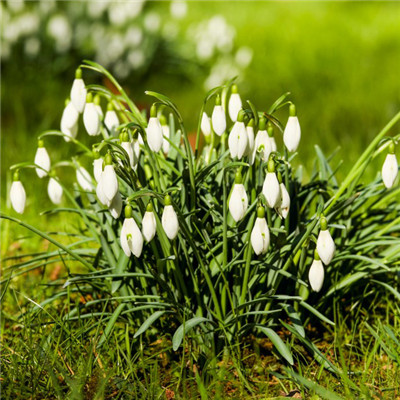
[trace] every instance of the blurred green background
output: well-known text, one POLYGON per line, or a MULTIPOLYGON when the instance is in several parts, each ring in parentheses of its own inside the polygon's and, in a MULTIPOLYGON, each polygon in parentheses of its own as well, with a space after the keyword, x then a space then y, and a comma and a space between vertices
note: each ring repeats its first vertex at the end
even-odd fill
MULTIPOLYGON (((173 99, 182 113, 189 131, 194 131, 203 97, 210 86, 238 74, 239 89, 243 100, 250 99, 260 109, 265 109, 284 92, 290 91, 297 106, 302 130, 302 140, 299 149, 299 160, 310 170, 316 142, 327 155, 340 146, 342 150, 337 158, 345 160, 340 173, 346 172, 370 140, 400 108, 400 2, 254 2, 250 1, 222 2, 193 1, 185 3, 151 2, 100 3, 43 1, 39 2, 1 2, 2 77, 1 94, 1 195, 4 209, 9 165, 33 159, 36 149, 36 135, 46 129, 58 128, 65 98, 69 96, 75 69, 83 59, 94 59, 105 62, 140 107, 148 107, 152 100, 144 95, 145 90, 159 91, 173 99)), ((46 195, 47 182, 39 181, 32 171, 24 174, 29 206, 34 211, 50 204, 46 195)), ((52 139, 47 147, 53 160, 61 159, 72 151, 68 145, 52 139)), ((87 83, 99 82, 98 77, 86 72, 85 79, 87 83)), ((284 124, 288 115, 285 109, 277 115, 284 124)), ((81 138, 85 135, 82 127, 79 134, 81 138)), ((376 168, 368 173, 375 175, 376 168)))

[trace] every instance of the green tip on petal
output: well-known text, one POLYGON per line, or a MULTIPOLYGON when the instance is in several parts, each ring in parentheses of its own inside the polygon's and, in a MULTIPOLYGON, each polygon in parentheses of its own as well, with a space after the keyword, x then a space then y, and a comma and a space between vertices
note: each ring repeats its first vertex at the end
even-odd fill
POLYGON ((251 127, 255 127, 254 126, 255 123, 253 118, 251 118, 247 126, 251 127))
POLYGON ((239 93, 238 92, 238 86, 235 84, 233 84, 231 88, 232 95, 233 94, 239 93))
POLYGON ((265 210, 263 206, 259 206, 257 209, 257 218, 265 218, 265 210))
POLYGON ((82 79, 82 72, 81 68, 77 68, 79 69, 76 69, 75 74, 75 79, 82 79))
POLYGON ((147 205, 146 210, 148 212, 153 212, 153 207, 152 203, 149 202, 147 205))
POLYGON ((101 101, 101 98, 99 94, 97 94, 95 95, 93 100, 94 104, 99 105, 100 105, 101 101))
POLYGON ((19 175, 19 171, 18 169, 14 171, 13 176, 13 181, 18 181, 20 180, 19 175))
POLYGON ((218 93, 216 97, 215 104, 216 106, 220 106, 221 104, 221 98, 219 94, 218 93))
POLYGON ((320 257, 316 249, 314 252, 314 260, 319 261, 320 261, 320 257))
POLYGON ((160 124, 165 126, 166 124, 167 126, 167 120, 164 114, 161 114, 159 117, 160 124))
POLYGON ((107 106, 107 111, 113 111, 114 109, 113 103, 111 102, 109 102, 107 106))
POLYGON ((267 125, 267 130, 269 137, 273 137, 274 133, 274 129, 273 124, 269 121, 267 125))
POLYGON ((394 154, 395 152, 395 145, 394 141, 390 141, 392 142, 389 144, 388 152, 391 154, 394 154))
POLYGON ((296 116, 297 114, 296 107, 292 102, 289 107, 289 115, 292 116, 296 116))
POLYGON ((261 117, 259 121, 259 130, 265 130, 266 128, 266 119, 263 117, 261 117))
POLYGON ((43 148, 44 146, 44 141, 41 139, 39 139, 38 142, 38 146, 39 148, 43 148))
POLYGON ((326 219, 323 215, 320 220, 320 224, 321 230, 327 230, 328 228, 328 224, 326 219))
POLYGON ((112 165, 112 157, 110 153, 109 153, 105 155, 104 161, 105 165, 112 165))
POLYGON ((240 170, 237 170, 237 171, 235 175, 235 184, 242 184, 242 175, 240 170))
POLYGON ((172 204, 172 200, 170 195, 166 195, 164 199, 165 206, 173 205, 172 204))
POLYGON ((267 169, 268 173, 274 173, 275 171, 275 163, 273 159, 271 157, 268 161, 267 165, 267 169))
POLYGON ((157 109, 156 104, 154 104, 151 106, 150 113, 150 118, 153 118, 157 117, 157 109))
POLYGON ((240 110, 237 117, 237 121, 239 122, 243 122, 245 117, 245 113, 244 110, 240 110))
POLYGON ((86 103, 92 103, 93 101, 93 97, 92 93, 88 93, 86 97, 86 103))
POLYGON ((125 218, 132 218, 132 207, 130 205, 126 205, 125 208, 125 218))

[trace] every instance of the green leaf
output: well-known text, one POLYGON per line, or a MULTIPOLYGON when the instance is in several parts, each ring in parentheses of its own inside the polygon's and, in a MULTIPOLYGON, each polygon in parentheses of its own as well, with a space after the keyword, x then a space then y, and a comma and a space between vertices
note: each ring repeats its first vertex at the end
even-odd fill
POLYGON ((136 333, 135 332, 134 338, 136 338, 142 334, 158 319, 167 311, 164 310, 162 311, 158 311, 154 313, 144 321, 144 322, 140 327, 136 333))
POLYGON ((180 326, 176 331, 173 336, 172 342, 173 346, 173 350, 176 351, 179 347, 183 339, 184 335, 185 335, 192 329, 199 324, 204 322, 208 322, 212 323, 212 321, 206 318, 202 317, 196 317, 187 321, 180 326))
POLYGON ((169 107, 174 111, 178 118, 181 123, 183 120, 180 114, 178 109, 174 103, 166 96, 156 92, 150 91, 145 91, 145 94, 156 98, 159 100, 165 105, 169 107))
POLYGON ((292 93, 289 92, 287 92, 284 94, 275 101, 268 111, 268 114, 273 114, 279 106, 280 105, 284 102, 287 97, 292 93))
POLYGON ((116 322, 119 316, 123 310, 126 306, 126 303, 122 303, 118 305, 108 322, 106 327, 97 345, 97 348, 100 348, 108 338, 110 334, 113 329, 116 322))

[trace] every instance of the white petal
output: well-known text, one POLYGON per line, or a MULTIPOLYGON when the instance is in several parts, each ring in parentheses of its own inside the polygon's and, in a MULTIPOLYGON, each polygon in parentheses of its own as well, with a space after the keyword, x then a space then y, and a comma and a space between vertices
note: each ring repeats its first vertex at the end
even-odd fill
POLYGON ((128 244, 128 240, 127 235, 128 235, 127 230, 127 222, 126 224, 127 219, 125 219, 120 233, 120 243, 122 248, 124 252, 127 257, 130 257, 131 253, 131 252, 130 248, 128 244))
POLYGON ((64 140, 67 142, 69 142, 72 137, 72 139, 76 138, 78 130, 78 123, 76 123, 73 127, 69 128, 61 127, 61 131, 65 136, 64 135, 64 140))
POLYGON ((266 177, 264 181, 262 192, 266 199, 268 207, 273 208, 277 206, 279 204, 280 198, 281 193, 278 180, 275 173, 271 173, 267 172, 266 177))
POLYGON ((156 231, 156 220, 155 216, 153 212, 146 211, 143 218, 142 223, 142 232, 143 236, 147 242, 149 242, 154 238, 156 231))
POLYGON ((86 191, 92 191, 93 189, 92 179, 88 171, 83 167, 78 167, 76 173, 77 180, 82 189, 86 191))
POLYGON ((234 184, 234 185, 229 201, 229 210, 234 220, 237 222, 243 218, 247 210, 248 206, 248 198, 243 184, 234 184))
POLYGON ((290 116, 288 120, 287 124, 285 128, 283 137, 284 143, 287 148, 290 152, 293 152, 297 150, 300 141, 301 135, 301 131, 299 122, 297 116, 290 116))
POLYGON ((334 255, 336 247, 331 235, 330 236, 329 230, 321 230, 319 233, 317 241, 317 251, 320 258, 325 265, 329 265, 334 255))
POLYGON ((271 152, 275 152, 277 151, 277 147, 276 142, 274 138, 275 137, 268 137, 269 145, 271 152))
POLYGON ((272 150, 271 145, 268 134, 266 130, 259 130, 257 134, 255 141, 255 145, 256 151, 260 152, 260 156, 263 161, 267 161, 272 150))
POLYGON ((148 126, 146 131, 147 133, 147 141, 149 146, 152 151, 157 152, 161 149, 163 141, 163 133, 161 125, 157 117, 151 117, 149 120, 148 126))
MULTIPOLYGON (((134 154, 132 144, 131 142, 122 142, 121 145, 127 153, 129 158, 129 163, 132 168, 134 167, 134 154)), ((120 160, 120 164, 122 165, 122 160, 120 160)))
POLYGON ((205 136, 209 136, 211 133, 211 128, 210 119, 207 114, 206 112, 203 112, 201 123, 201 130, 204 135, 205 136))
POLYGON ((254 225, 251 235, 251 243, 254 251, 257 255, 262 254, 266 252, 269 246, 270 238, 269 230, 265 218, 257 218, 254 225))
POLYGON ((59 182, 53 178, 50 178, 48 184, 48 194, 51 201, 55 204, 60 204, 62 199, 63 189, 59 182))
POLYGON ((140 151, 140 145, 139 140, 133 140, 132 142, 133 154, 134 158, 133 159, 133 165, 136 167, 139 161, 140 151))
POLYGON ((104 205, 109 206, 111 205, 112 201, 108 200, 109 199, 105 196, 103 188, 102 175, 101 175, 100 179, 98 182, 96 189, 96 194, 100 203, 104 205))
POLYGON ((162 125, 163 137, 164 137, 163 142, 162 148, 164 153, 168 154, 170 146, 170 145, 169 141, 164 138, 168 138, 169 140, 170 134, 170 130, 168 125, 162 125))
POLYGON ((237 156, 239 160, 243 157, 243 155, 247 154, 248 150, 248 137, 246 128, 243 122, 241 124, 239 121, 238 134, 238 143, 237 156))
POLYGON ((85 128, 90 136, 95 136, 99 134, 100 134, 100 117, 94 103, 87 103, 84 109, 83 118, 83 120, 85 128))
POLYGON ((78 121, 79 114, 72 102, 69 102, 65 108, 64 109, 63 114, 61 120, 61 132, 65 129, 70 129, 76 125, 78 121))
POLYGON ((97 159, 94 159, 93 164, 93 171, 96 182, 99 182, 102 172, 103 160, 101 157, 97 159))
POLYGON ((212 117, 212 125, 213 129, 217 135, 221 136, 225 131, 226 129, 226 120, 224 111, 221 105, 216 105, 213 110, 212 117))
POLYGON ((132 218, 126 218, 124 221, 120 237, 121 246, 126 255, 129 257, 131 253, 138 257, 141 255, 143 246, 143 238, 141 233, 134 219, 132 218))
POLYGON ((282 217, 286 219, 290 209, 290 205, 291 203, 289 194, 284 184, 282 182, 280 185, 281 197, 279 206, 279 210, 282 217))
POLYGON ((25 208, 26 198, 26 193, 21 181, 13 181, 10 190, 10 198, 12 206, 17 213, 22 214, 25 208))
POLYGON ((102 120, 103 116, 103 111, 100 105, 99 104, 95 104, 95 107, 100 119, 100 121, 102 120))
POLYGON ((122 200, 121 196, 119 192, 117 192, 117 193, 114 197, 109 207, 109 210, 111 214, 114 219, 118 219, 121 213, 122 209, 122 200))
POLYGON ((237 124, 239 123, 236 122, 233 127, 229 135, 228 140, 228 145, 230 152, 231 157, 233 158, 237 157, 238 151, 238 126, 237 124))
POLYGON ((50 169, 50 158, 47 151, 45 147, 38 147, 35 157, 34 163, 42 168, 43 169, 36 168, 36 172, 39 178, 42 178, 46 176, 50 169))
POLYGON ((393 185, 398 173, 398 165, 397 161, 396 156, 395 154, 390 154, 390 153, 386 156, 382 169, 382 179, 386 188, 390 189, 393 185))
POLYGON ((112 133, 115 128, 119 126, 119 122, 117 114, 115 111, 116 110, 108 110, 106 113, 104 120, 104 123, 108 130, 112 133))
POLYGON ((165 232, 167 236, 170 240, 172 240, 177 236, 179 229, 179 225, 177 216, 174 210, 172 205, 168 205, 164 207, 164 209, 162 217, 162 225, 165 232))
POLYGON ((232 93, 230 97, 228 107, 230 119, 234 122, 236 122, 238 114, 242 107, 242 104, 240 96, 238 93, 232 93))
POLYGON ((310 268, 309 273, 309 280, 311 287, 314 291, 319 292, 321 289, 323 285, 324 277, 324 268, 322 263, 321 260, 314 260, 310 268))
POLYGON ((73 104, 76 110, 80 113, 82 113, 85 107, 86 101, 86 94, 87 94, 84 82, 82 79, 75 79, 72 86, 70 95, 72 104, 73 104))
POLYGON ((246 128, 248 140, 248 151, 250 155, 253 151, 255 143, 254 132, 254 127, 250 126, 246 127, 246 128))
POLYGON ((113 166, 111 165, 106 165, 102 174, 101 178, 102 188, 104 193, 106 197, 109 201, 112 201, 118 190, 118 182, 116 174, 113 166))

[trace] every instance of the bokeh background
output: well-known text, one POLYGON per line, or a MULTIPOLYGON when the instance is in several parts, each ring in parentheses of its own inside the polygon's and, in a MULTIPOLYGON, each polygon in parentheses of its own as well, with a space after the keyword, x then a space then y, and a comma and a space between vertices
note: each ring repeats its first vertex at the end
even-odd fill
MULTIPOLYGON (((189 131, 195 131, 200 106, 207 90, 237 75, 242 100, 249 99, 260 109, 265 109, 284 92, 290 91, 297 106, 303 136, 299 151, 299 160, 308 170, 312 167, 314 144, 318 143, 326 154, 332 153, 339 145, 342 150, 337 157, 344 160, 340 173, 345 173, 371 139, 400 108, 400 2, 335 2, 169 1, 53 1, 49 0, 35 1, 10 0, 1 2, 1 176, 1 195, 4 208, 9 178, 8 168, 11 164, 33 159, 36 149, 36 135, 44 130, 58 128, 64 102, 69 95, 75 69, 84 58, 100 62, 114 74, 141 108, 147 108, 152 100, 143 95, 145 90, 152 90, 166 94, 175 101, 182 113, 189 131)), ((47 204, 46 183, 38 180, 33 172, 24 179, 28 196, 28 214, 47 204)), ((56 140, 49 142, 48 149, 53 159, 59 159, 68 154, 68 146, 56 140)), ((85 72, 86 82, 96 82, 100 78, 85 72)), ((288 111, 283 111, 278 115, 285 123, 288 111)), ((82 127, 78 135, 86 135, 82 127)))

